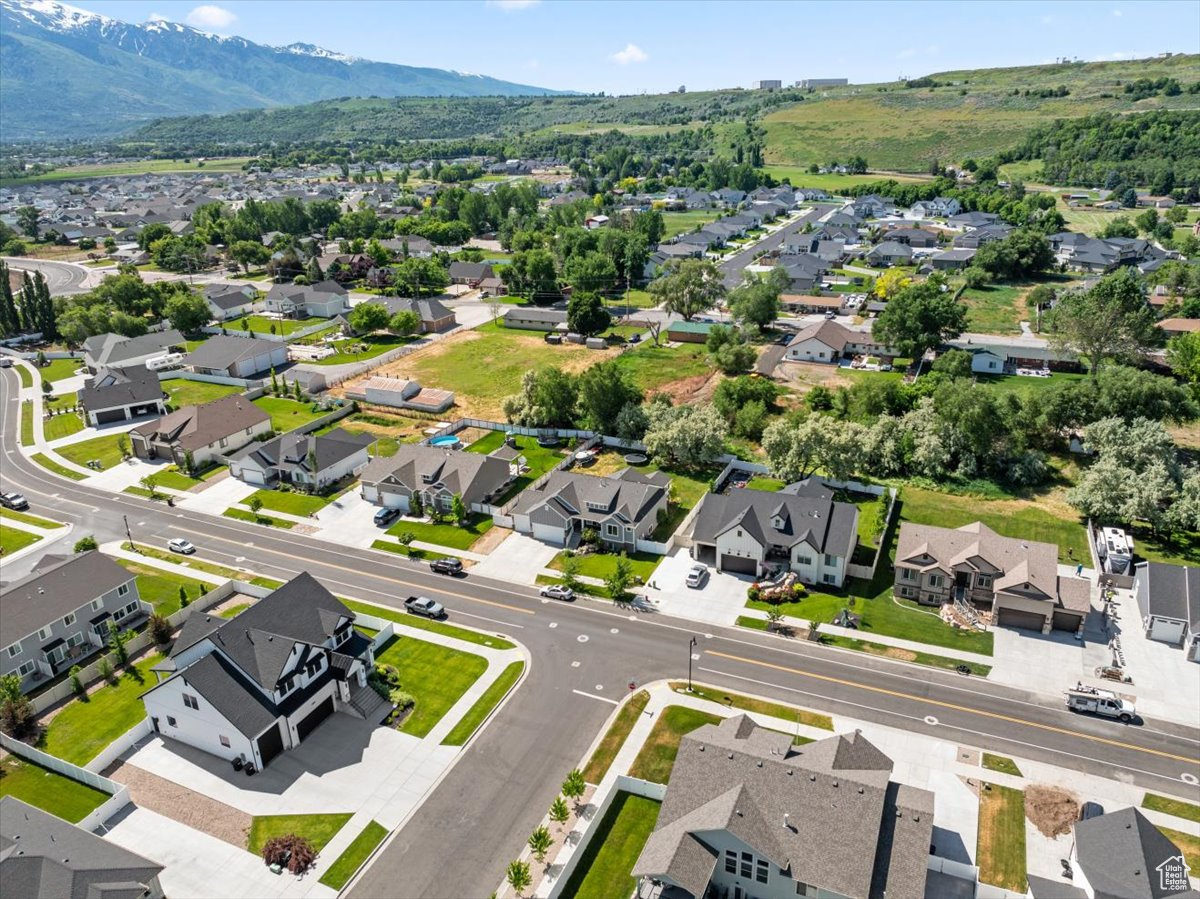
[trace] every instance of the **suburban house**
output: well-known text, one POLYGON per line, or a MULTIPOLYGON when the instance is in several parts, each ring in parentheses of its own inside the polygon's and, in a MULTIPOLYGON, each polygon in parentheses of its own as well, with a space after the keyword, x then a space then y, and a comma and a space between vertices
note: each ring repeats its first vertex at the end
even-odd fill
POLYGON ((1185 855, 1178 846, 1136 808, 1128 807, 1075 823, 1071 854, 1071 882, 1068 886, 1062 880, 1028 876, 1029 893, 1036 899, 1128 899, 1133 896, 1151 899, 1195 899, 1200 893, 1190 887, 1185 855))
POLYGON ((889 238, 874 247, 866 254, 867 261, 874 264, 886 266, 909 264, 912 260, 914 254, 910 245, 889 238))
POLYGON ((1158 322, 1158 328, 1163 331, 1168 338, 1198 331, 1200 331, 1200 319, 1182 318, 1167 318, 1158 322))
POLYGON ((478 288, 484 279, 494 277, 495 273, 491 264, 455 261, 450 264, 448 275, 451 283, 465 285, 473 289, 478 288))
POLYGON ((394 378, 381 375, 374 375, 361 384, 358 391, 348 391, 347 395, 357 399, 360 392, 363 400, 368 403, 399 408, 407 408, 436 413, 444 412, 454 404, 455 396, 454 392, 435 388, 424 388, 418 381, 401 378, 394 378))
POLYGON ((253 312, 258 300, 257 290, 250 286, 236 287, 224 285, 209 285, 202 290, 202 295, 214 320, 221 321, 236 318, 253 312))
POLYGON ((666 515, 670 481, 667 475, 657 472, 647 476, 628 468, 613 476, 603 477, 559 471, 552 472, 541 488, 524 490, 512 512, 515 530, 552 544, 570 547, 577 545, 585 529, 594 529, 603 545, 635 552, 639 541, 649 540, 661 517, 666 515))
POLYGON ((394 456, 380 456, 370 462, 361 477, 363 499, 386 508, 397 508, 408 514, 413 510, 412 497, 417 497, 423 509, 435 508, 448 513, 452 507, 453 499, 457 494, 467 509, 488 503, 504 489, 513 478, 509 464, 501 459, 479 453, 451 450, 420 444, 402 444, 394 456))
POLYGON ((281 341, 272 341, 258 338, 227 335, 215 335, 206 340, 187 356, 187 364, 195 373, 246 379, 275 367, 283 366, 288 360, 288 345, 281 341))
POLYGON ((975 373, 1000 375, 1004 373, 1006 360, 1004 355, 987 347, 981 346, 970 346, 962 349, 971 356, 971 371, 975 373))
POLYGON ((1058 547, 1050 544, 1001 536, 979 521, 954 529, 905 522, 901 525, 895 557, 895 595, 931 606, 949 602, 991 610, 995 624, 1050 633, 1051 629, 1080 632, 1090 608, 1090 584, 1085 578, 1058 575, 1058 547))
POLYGON ((662 895, 698 899, 710 896, 774 899, 794 899, 798 896, 856 899, 921 899, 934 895, 974 895, 974 891, 945 892, 932 882, 945 874, 929 872, 934 822, 934 793, 892 781, 892 761, 859 732, 833 736, 800 747, 792 745, 791 735, 762 728, 742 713, 683 735, 657 821, 631 872, 635 877, 655 880, 669 887, 662 895))
POLYGON ((164 892, 159 880, 163 866, 134 853, 83 828, 26 803, 12 795, 0 797, 0 879, 8 897, 65 897, 79 899, 163 899, 164 892))
POLYGON ((111 333, 89 337, 83 342, 84 360, 88 369, 94 373, 101 368, 124 367, 143 364, 150 359, 161 356, 177 348, 181 348, 186 344, 183 336, 178 330, 171 329, 160 332, 153 332, 134 338, 130 338, 111 333))
POLYGON ((567 314, 566 310, 532 307, 516 307, 505 312, 503 319, 505 327, 531 330, 550 331, 560 330, 565 331, 567 326, 567 314))
POLYGON ((938 237, 936 233, 919 228, 903 227, 890 230, 885 233, 885 237, 889 241, 900 243, 913 248, 935 248, 938 244, 938 237))
POLYGON ((150 371, 142 364, 123 368, 99 369, 93 377, 87 379, 78 396, 79 405, 83 407, 87 424, 94 427, 109 423, 126 421, 148 415, 163 415, 167 412, 163 398, 163 391, 157 373, 150 371))
POLYGON ((830 312, 840 312, 843 306, 844 297, 840 295, 822 296, 795 294, 782 294, 779 298, 780 308, 788 312, 796 314, 818 314, 830 312))
POLYGON ((943 271, 955 271, 968 267, 977 250, 968 248, 957 248, 934 254, 929 260, 934 270, 943 271))
POLYGON ((997 222, 979 226, 955 237, 952 243, 955 248, 970 249, 977 249, 989 242, 1001 240, 1007 237, 1013 230, 1012 226, 1002 222, 997 222))
POLYGON ((1134 565, 1134 593, 1141 613, 1146 635, 1149 639, 1183 647, 1187 659, 1200 663, 1200 568, 1147 561, 1134 565))
POLYGON ((49 678, 54 677, 105 646, 111 621, 123 628, 144 618, 153 608, 140 600, 135 576, 108 557, 95 550, 69 556, 46 554, 29 575, 4 586, 0 591, 0 676, 16 673, 21 677, 22 689, 28 689, 49 678))
POLYGON ((262 485, 285 483, 315 492, 348 476, 356 475, 369 463, 368 448, 376 439, 368 434, 351 434, 340 427, 321 435, 290 432, 260 443, 254 443, 229 456, 230 475, 249 484, 262 485))
POLYGON ((269 433, 273 429, 270 416, 241 395, 231 395, 206 404, 185 406, 160 418, 134 428, 129 433, 133 453, 139 458, 147 460, 164 459, 172 461, 184 468, 198 468, 236 451, 252 441, 269 433))
POLYGON ((794 492, 768 492, 744 489, 724 494, 706 494, 696 515, 692 533, 693 558, 721 570, 761 577, 773 568, 785 568, 797 574, 804 583, 842 587, 857 540, 858 508, 852 504, 833 501, 831 490, 815 482, 807 481, 794 486, 794 492))
POLYGON ((416 312, 420 322, 418 333, 439 333, 454 328, 457 324, 456 314, 436 299, 415 299, 396 297, 379 297, 377 301, 386 307, 390 316, 402 311, 416 312))
POLYGON ((894 350, 877 343, 870 332, 853 330, 831 320, 826 320, 802 329, 789 342, 784 355, 785 361, 796 361, 836 363, 839 359, 859 354, 876 354, 895 356, 894 350))
POLYGON ((328 280, 312 285, 290 285, 278 284, 273 286, 265 298, 264 307, 266 311, 289 317, 298 318, 309 316, 329 318, 347 311, 348 307, 348 296, 345 288, 335 281, 328 280))
POLYGON ((705 344, 715 323, 707 322, 676 320, 667 325, 666 336, 667 340, 671 342, 694 343, 705 344))
POLYGON ((912 215, 921 218, 946 218, 957 215, 961 209, 961 205, 958 199, 938 196, 931 200, 914 202, 909 210, 912 215))
POLYGON ((367 675, 374 663, 371 641, 353 626, 355 614, 305 571, 231 619, 209 614, 194 614, 186 620, 172 647, 169 658, 153 669, 161 681, 141 696, 155 732, 230 761, 239 758, 261 770, 280 752, 297 747, 314 729, 337 710, 377 722, 388 704, 367 683, 367 675))

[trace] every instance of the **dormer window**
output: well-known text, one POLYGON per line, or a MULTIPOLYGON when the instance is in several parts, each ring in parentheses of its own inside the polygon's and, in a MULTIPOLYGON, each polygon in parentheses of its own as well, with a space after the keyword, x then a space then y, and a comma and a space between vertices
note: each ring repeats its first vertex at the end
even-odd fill
POLYGON ((772 526, 777 530, 783 530, 785 523, 781 517, 777 516, 772 519, 772 526))

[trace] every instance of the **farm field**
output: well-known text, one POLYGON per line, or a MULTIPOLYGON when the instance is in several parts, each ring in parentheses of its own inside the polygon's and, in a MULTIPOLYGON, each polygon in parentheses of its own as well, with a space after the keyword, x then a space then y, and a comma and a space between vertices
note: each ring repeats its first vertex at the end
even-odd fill
POLYGON ((242 167, 252 157, 229 157, 207 160, 203 163, 181 160, 151 160, 90 164, 63 167, 47 173, 24 178, 4 180, 5 185, 111 177, 125 175, 136 175, 146 173, 195 173, 240 171, 242 167))

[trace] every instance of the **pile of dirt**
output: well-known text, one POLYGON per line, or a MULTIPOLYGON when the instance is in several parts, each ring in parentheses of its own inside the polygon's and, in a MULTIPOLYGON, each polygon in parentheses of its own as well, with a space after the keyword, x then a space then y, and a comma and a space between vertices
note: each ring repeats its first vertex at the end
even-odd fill
POLYGON ((1051 838, 1070 833, 1073 823, 1077 820, 1079 812, 1079 802, 1076 796, 1068 791, 1059 787, 1044 785, 1032 785, 1026 789, 1025 802, 1026 816, 1044 836, 1051 838))

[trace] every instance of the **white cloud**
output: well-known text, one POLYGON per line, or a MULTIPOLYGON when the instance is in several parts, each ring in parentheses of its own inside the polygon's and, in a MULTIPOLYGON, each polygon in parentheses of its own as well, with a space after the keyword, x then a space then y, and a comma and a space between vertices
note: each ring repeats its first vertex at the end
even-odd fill
POLYGON ((1123 12, 1120 8, 1116 8, 1112 10, 1112 16, 1119 18, 1123 16, 1123 12))
POLYGON ((491 6, 506 12, 510 12, 521 11, 538 5, 542 0, 487 0, 487 5, 491 6))
POLYGON ((228 28, 237 18, 235 14, 228 10, 218 6, 205 4, 195 7, 188 13, 186 20, 189 24, 199 28, 217 29, 218 30, 228 28))
POLYGON ((164 15, 153 11, 147 18, 147 22, 166 22, 170 20, 164 15))
POLYGON ((635 44, 629 42, 622 51, 612 54, 611 59, 621 65, 625 65, 644 62, 649 59, 648 54, 635 44))

